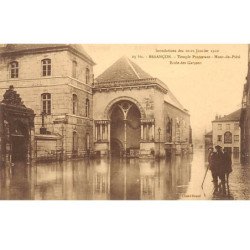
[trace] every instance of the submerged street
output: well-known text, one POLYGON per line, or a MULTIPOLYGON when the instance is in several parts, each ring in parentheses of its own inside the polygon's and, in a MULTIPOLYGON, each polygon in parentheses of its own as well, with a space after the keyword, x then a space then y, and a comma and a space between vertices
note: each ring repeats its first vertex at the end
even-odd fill
POLYGON ((187 199, 191 200, 230 199, 250 199, 250 185, 249 166, 241 166, 238 159, 233 159, 233 171, 230 176, 228 185, 225 190, 219 189, 214 191, 210 170, 208 172, 202 189, 201 186, 206 169, 204 150, 196 150, 193 155, 186 156, 182 157, 178 156, 171 160, 165 160, 157 161, 146 159, 111 159, 89 160, 85 159, 77 160, 71 160, 60 163, 41 163, 31 166, 27 166, 22 163, 16 163, 13 167, 0 168, 0 199, 5 200, 95 200, 168 200, 187 199))

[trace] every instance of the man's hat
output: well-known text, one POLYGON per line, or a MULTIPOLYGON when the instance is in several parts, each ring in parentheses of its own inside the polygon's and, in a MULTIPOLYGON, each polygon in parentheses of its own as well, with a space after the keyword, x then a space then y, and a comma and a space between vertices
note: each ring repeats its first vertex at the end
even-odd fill
POLYGON ((217 146, 216 144, 215 149, 221 149, 222 147, 218 145, 217 146))

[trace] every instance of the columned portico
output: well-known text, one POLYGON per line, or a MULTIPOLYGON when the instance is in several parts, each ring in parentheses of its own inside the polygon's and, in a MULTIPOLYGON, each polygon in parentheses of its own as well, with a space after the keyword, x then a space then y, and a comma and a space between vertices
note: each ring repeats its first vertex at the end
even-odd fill
POLYGON ((95 134, 94 139, 95 151, 97 151, 101 154, 99 155, 108 155, 110 151, 110 120, 98 120, 94 121, 94 132, 95 134))
POLYGON ((110 121, 108 120, 98 120, 96 121, 95 122, 95 140, 96 142, 101 141, 109 141, 110 137, 110 121))
POLYGON ((121 58, 100 75, 96 79, 93 90, 94 115, 95 125, 95 150, 98 154, 105 155, 117 155, 120 157, 136 157, 145 158, 162 157, 166 156, 166 150, 165 143, 171 141, 174 145, 178 140, 185 141, 189 144, 189 133, 188 129, 190 122, 190 118, 188 112, 178 101, 163 82, 158 79, 151 76, 144 71, 130 59, 124 57, 121 58), (99 127, 103 120, 108 120, 107 125, 99 127))
POLYGON ((141 141, 154 141, 155 137, 155 123, 154 119, 141 119, 141 141))
POLYGON ((140 150, 140 157, 144 158, 145 157, 154 157, 155 153, 155 120, 153 119, 141 119, 141 131, 140 150))

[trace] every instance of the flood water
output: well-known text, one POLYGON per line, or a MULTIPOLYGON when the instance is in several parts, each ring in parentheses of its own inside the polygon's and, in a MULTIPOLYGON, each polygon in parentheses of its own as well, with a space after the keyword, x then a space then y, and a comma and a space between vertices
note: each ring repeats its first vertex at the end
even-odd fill
POLYGON ((160 161, 136 159, 112 159, 88 160, 86 159, 66 161, 62 163, 44 163, 28 166, 22 163, 16 163, 13 167, 0 168, 0 199, 15 200, 105 200, 159 200, 196 199, 250 199, 250 184, 249 167, 244 167, 239 164, 239 160, 234 159, 233 172, 230 177, 229 185, 226 190, 214 192, 210 170, 206 177, 203 188, 200 187, 206 170, 204 151, 198 150, 192 155, 180 157, 176 156, 170 160, 162 160, 160 161))

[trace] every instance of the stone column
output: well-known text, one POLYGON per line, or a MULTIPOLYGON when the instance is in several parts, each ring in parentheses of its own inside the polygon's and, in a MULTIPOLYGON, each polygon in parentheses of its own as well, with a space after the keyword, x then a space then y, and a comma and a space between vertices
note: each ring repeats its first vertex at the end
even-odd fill
POLYGON ((149 124, 147 124, 146 127, 146 139, 148 142, 150 138, 149 137, 149 124))
POLYGON ((104 128, 104 134, 103 139, 106 140, 107 138, 107 125, 105 121, 104 128))
POLYGON ((148 134, 149 140, 150 142, 152 139, 152 126, 151 122, 148 126, 148 132, 149 136, 148 134))
POLYGON ((97 142, 98 140, 98 124, 96 122, 95 127, 95 138, 97 142))
POLYGON ((108 122, 106 122, 105 125, 105 139, 108 140, 108 122))
POLYGON ((109 143, 109 153, 111 149, 111 143, 110 130, 110 122, 109 120, 107 126, 107 130, 108 138, 107 139, 109 143))
POLYGON ((103 140, 103 132, 102 127, 103 129, 103 124, 99 124, 100 128, 100 139, 103 140))
POLYGON ((143 129, 144 127, 142 123, 141 126, 141 140, 145 139, 144 138, 144 135, 143 137, 144 134, 144 130, 143 129))
POLYGON ((155 126, 156 125, 152 124, 152 131, 151 129, 152 133, 152 139, 154 139, 155 135, 154 137, 155 131, 155 126))
POLYGON ((126 120, 124 120, 124 148, 126 154, 127 142, 127 127, 126 120))

